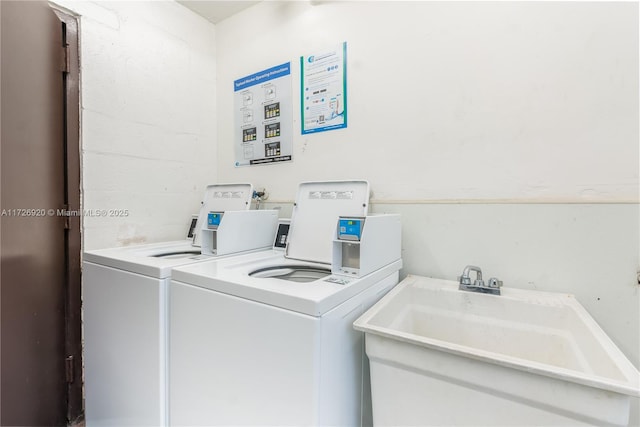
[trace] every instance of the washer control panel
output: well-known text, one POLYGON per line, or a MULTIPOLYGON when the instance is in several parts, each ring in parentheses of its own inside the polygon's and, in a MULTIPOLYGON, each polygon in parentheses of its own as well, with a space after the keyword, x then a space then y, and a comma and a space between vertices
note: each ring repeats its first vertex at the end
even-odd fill
POLYGON ((217 229, 219 226, 222 218, 224 214, 224 212, 214 212, 212 211, 208 213, 207 220, 207 225, 208 229, 217 229))
POLYGON ((359 217, 339 217, 338 240, 360 241, 362 236, 362 232, 364 224, 365 218, 359 217))

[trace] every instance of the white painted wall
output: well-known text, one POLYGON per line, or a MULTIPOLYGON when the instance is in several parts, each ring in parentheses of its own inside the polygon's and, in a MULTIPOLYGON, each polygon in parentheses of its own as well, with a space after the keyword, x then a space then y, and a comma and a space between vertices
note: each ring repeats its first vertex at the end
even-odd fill
POLYGON ((80 16, 81 70, 81 125, 83 202, 85 210, 129 210, 126 217, 111 216, 103 217, 84 215, 84 250, 157 241, 178 240, 185 236, 192 212, 197 213, 205 186, 216 181, 217 153, 215 26, 173 1, 94 2, 90 1, 58 0, 58 4, 80 16))
MULTIPOLYGON (((576 2, 319 2, 264 2, 217 24, 218 105, 233 106, 232 80, 288 60, 293 62, 294 94, 298 93, 299 57, 343 41, 348 42, 348 130, 294 137, 294 164, 245 168, 234 168, 232 108, 219 108, 219 177, 233 181, 244 179, 268 188, 275 199, 290 199, 299 180, 334 179, 338 175, 369 178, 376 199, 416 200, 427 199, 489 199, 550 201, 638 201, 638 3, 576 2)), ((293 95, 294 112, 299 112, 299 99, 293 95)), ((294 129, 299 129, 299 113, 294 118, 294 129)))
MULTIPOLYGON (((289 215, 297 184, 305 180, 367 178, 373 186, 372 212, 401 212, 403 220, 403 276, 414 274, 455 279, 467 263, 480 265, 488 276, 501 277, 506 286, 573 293, 636 366, 640 368, 640 289, 636 275, 640 268, 638 53, 638 3, 576 2, 318 2, 264 2, 216 25, 218 87, 219 122, 218 141, 219 180, 224 181, 249 181, 271 193, 266 207, 280 207, 282 216, 289 215), (233 145, 233 79, 291 60, 295 112, 299 112, 299 56, 344 41, 348 42, 348 129, 320 134, 294 136, 294 161, 286 164, 235 168, 233 145)), ((631 425, 640 425, 637 399, 633 405, 631 425)), ((295 115, 293 129, 299 129, 299 115, 295 115)))

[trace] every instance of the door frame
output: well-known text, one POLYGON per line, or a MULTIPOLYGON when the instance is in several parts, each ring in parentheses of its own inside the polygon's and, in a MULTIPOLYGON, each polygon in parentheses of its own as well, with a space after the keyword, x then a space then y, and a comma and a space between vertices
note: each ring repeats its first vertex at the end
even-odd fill
POLYGON ((75 213, 65 218, 65 258, 66 262, 65 329, 65 351, 67 386, 67 418, 71 426, 84 418, 83 384, 81 299, 81 256, 82 246, 81 235, 82 217, 81 194, 80 103, 79 27, 77 18, 53 6, 54 11, 60 20, 63 28, 62 53, 62 67, 63 72, 65 113, 64 119, 65 145, 64 150, 65 180, 65 206, 67 211, 75 213))

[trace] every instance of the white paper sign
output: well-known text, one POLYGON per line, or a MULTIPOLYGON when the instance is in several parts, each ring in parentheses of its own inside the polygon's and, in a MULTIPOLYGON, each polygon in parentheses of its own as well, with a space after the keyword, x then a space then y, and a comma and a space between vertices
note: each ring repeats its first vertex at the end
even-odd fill
POLYGON ((235 102, 235 124, 234 139, 236 166, 241 166, 261 164, 271 164, 292 159, 292 113, 291 90, 290 63, 285 63, 238 79, 234 81, 235 102))

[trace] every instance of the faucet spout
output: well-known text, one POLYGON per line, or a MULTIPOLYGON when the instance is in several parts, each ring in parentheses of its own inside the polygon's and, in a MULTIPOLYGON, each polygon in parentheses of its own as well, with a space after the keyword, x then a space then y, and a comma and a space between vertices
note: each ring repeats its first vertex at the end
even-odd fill
POLYGON ((461 284, 463 280, 471 284, 470 274, 473 270, 476 274, 476 281, 482 281, 482 272, 480 267, 475 266, 471 265, 468 265, 464 268, 463 273, 461 279, 461 284))
POLYGON ((462 276, 459 279, 459 290, 488 293, 499 295, 502 282, 495 278, 491 278, 488 285, 485 284, 482 278, 482 271, 480 267, 468 265, 464 268, 462 276), (470 275, 472 271, 476 273, 476 279, 472 283, 470 275))

